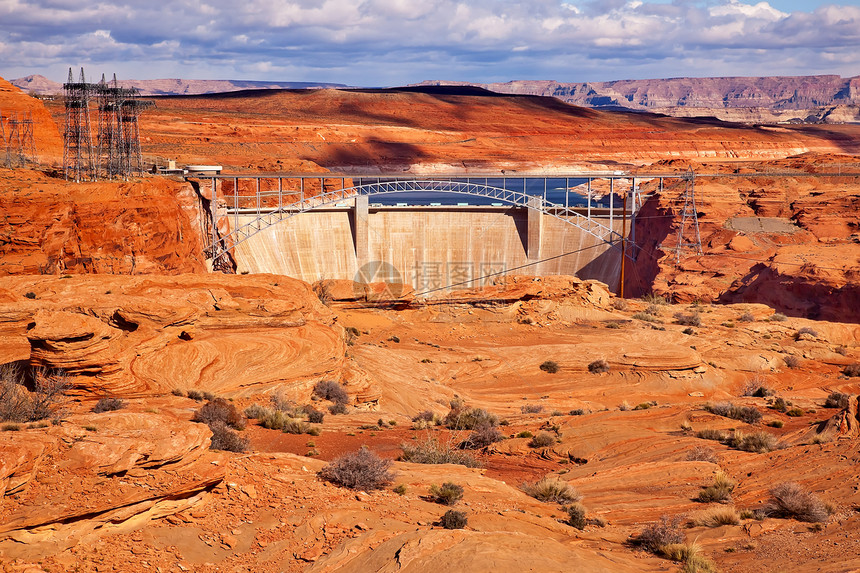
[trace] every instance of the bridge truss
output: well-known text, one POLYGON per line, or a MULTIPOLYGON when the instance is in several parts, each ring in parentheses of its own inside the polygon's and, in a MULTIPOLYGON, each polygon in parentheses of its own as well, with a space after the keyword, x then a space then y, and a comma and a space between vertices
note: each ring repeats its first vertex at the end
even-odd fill
MULTIPOLYGON (((636 176, 599 174, 507 176, 490 175, 428 176, 374 176, 317 174, 313 175, 267 174, 200 174, 188 176, 201 182, 201 193, 208 196, 211 221, 206 256, 217 263, 228 257, 235 247, 258 233, 292 217, 315 209, 345 207, 356 197, 403 193, 454 193, 491 200, 489 207, 515 207, 533 209, 571 225, 615 248, 621 249, 630 260, 636 258, 635 229, 632 222, 642 202, 636 176), (233 217, 232 229, 226 234, 219 234, 216 209, 219 200, 226 204, 228 217, 233 217), (615 222, 623 218, 631 218, 630 236, 614 229, 615 222), (250 216, 254 219, 244 224, 239 219, 250 216), (599 191, 592 186, 598 179, 601 183, 599 191)), ((467 207, 460 204, 446 208, 467 207)), ((431 202, 430 207, 443 205, 431 202)))

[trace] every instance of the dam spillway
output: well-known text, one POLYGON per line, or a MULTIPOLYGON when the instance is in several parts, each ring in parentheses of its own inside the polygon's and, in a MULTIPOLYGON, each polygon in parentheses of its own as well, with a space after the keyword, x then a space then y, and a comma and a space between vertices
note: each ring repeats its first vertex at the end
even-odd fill
MULTIPOLYGON (((365 204, 366 213, 354 206, 318 208, 284 220, 260 231, 236 245, 233 254, 238 272, 283 274, 309 282, 325 279, 355 279, 363 265, 377 261, 391 265, 407 284, 411 284, 419 293, 454 285, 464 288, 489 284, 500 274, 535 275, 575 275, 581 278, 601 280, 617 291, 619 281, 621 252, 617 244, 612 245, 558 218, 530 208, 511 206, 388 206, 365 204)), ((237 213, 226 218, 231 226, 244 225, 253 220, 256 215, 237 213)), ((621 234, 623 221, 617 215, 613 221, 603 217, 600 222, 621 234)))

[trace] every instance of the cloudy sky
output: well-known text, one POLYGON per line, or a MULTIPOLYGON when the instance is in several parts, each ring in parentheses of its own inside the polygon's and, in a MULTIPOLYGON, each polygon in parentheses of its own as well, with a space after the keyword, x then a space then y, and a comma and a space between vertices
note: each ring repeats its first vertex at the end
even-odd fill
POLYGON ((835 3, 814 0, 426 0, 137 0, 0 0, 0 76, 10 79, 37 73, 64 82, 69 67, 85 67, 90 77, 115 72, 120 79, 188 78, 334 82, 366 86, 400 85, 431 79, 485 82, 518 79, 551 79, 568 82, 689 76, 839 74, 845 76, 860 76, 860 0, 839 0, 835 3))

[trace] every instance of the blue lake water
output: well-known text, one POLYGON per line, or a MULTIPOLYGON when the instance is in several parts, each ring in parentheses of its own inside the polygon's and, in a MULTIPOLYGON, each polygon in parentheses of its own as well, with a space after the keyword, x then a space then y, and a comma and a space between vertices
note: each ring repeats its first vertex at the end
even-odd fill
MULTIPOLYGON (((587 197, 583 194, 567 191, 568 188, 586 184, 588 179, 582 178, 531 178, 475 178, 468 181, 481 185, 486 181, 486 185, 525 193, 529 195, 544 197, 546 202, 574 207, 587 205, 587 197)), ((375 193, 370 196, 370 203, 389 206, 404 203, 410 205, 456 205, 460 204, 477 205, 490 205, 503 202, 497 198, 481 197, 463 193, 431 191, 406 191, 408 192, 375 193)), ((600 200, 592 199, 592 207, 609 207, 609 197, 605 196, 600 200)), ((355 185, 375 183, 378 178, 354 178, 355 185)), ((615 207, 620 208, 620 202, 616 192, 615 207)), ((453 181, 466 182, 466 179, 454 179, 453 181)))

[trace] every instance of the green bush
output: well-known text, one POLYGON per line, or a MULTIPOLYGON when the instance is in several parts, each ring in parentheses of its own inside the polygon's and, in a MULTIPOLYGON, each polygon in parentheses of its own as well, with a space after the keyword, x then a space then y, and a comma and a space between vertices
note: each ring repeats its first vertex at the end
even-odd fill
POLYGON ((464 488, 461 486, 452 482, 446 482, 439 486, 433 483, 429 490, 429 494, 434 502, 444 505, 452 506, 462 499, 464 492, 464 488))

